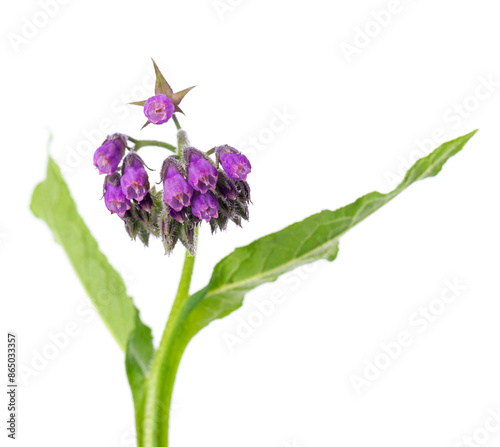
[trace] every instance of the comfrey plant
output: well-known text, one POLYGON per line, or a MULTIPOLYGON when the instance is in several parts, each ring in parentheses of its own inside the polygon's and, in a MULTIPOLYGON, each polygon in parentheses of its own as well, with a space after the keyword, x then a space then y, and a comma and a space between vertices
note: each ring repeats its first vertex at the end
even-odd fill
POLYGON ((150 329, 141 321, 139 312, 126 292, 124 281, 109 263, 82 220, 56 163, 49 157, 46 179, 35 188, 31 206, 33 213, 44 220, 52 231, 57 242, 61 244, 95 307, 125 354, 125 365, 135 407, 137 445, 141 447, 167 447, 170 404, 177 369, 184 351, 192 337, 212 321, 226 316, 241 306, 246 293, 264 283, 276 280, 281 275, 305 264, 322 259, 333 262, 338 253, 340 236, 398 195, 415 181, 436 175, 448 159, 462 149, 474 132, 444 144, 412 166, 399 186, 389 193, 372 192, 335 211, 325 210, 235 250, 215 265, 210 281, 203 289, 191 294, 190 287, 196 251, 197 229, 205 220, 214 232, 225 229, 230 220, 238 225, 249 218, 250 189, 246 179, 252 169, 247 158, 230 145, 223 145, 204 151, 192 147, 176 116, 181 110, 178 105, 191 88, 174 93, 155 64, 156 82, 154 96, 136 104, 143 107, 148 124, 160 125, 173 121, 178 131, 177 146, 160 141, 140 140, 121 134, 110 135, 96 151, 93 160, 98 172, 104 176, 103 198, 106 208, 122 220, 126 230, 132 239, 139 238, 146 246, 152 236, 162 240, 167 254, 172 252, 179 240, 186 249, 185 260, 176 296, 159 345, 154 347, 150 329), (156 179, 150 178, 149 169, 137 152, 144 146, 156 146, 173 151, 156 170, 156 179))

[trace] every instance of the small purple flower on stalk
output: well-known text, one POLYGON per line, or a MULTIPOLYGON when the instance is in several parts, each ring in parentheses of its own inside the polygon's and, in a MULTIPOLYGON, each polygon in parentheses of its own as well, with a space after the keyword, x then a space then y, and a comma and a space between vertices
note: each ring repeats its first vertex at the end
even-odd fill
POLYGON ((119 215, 119 216, 123 218, 125 214, 131 207, 130 202, 125 196, 120 186, 120 175, 115 172, 114 174, 106 176, 104 184, 104 196, 105 204, 108 210, 119 215))
POLYGON ((170 98, 163 94, 160 94, 155 96, 151 97, 145 102, 144 107, 144 114, 152 124, 162 124, 168 121, 172 116, 174 112, 175 106, 170 98))
POLYGON ((216 198, 213 194, 209 193, 202 194, 198 192, 195 192, 193 198, 191 207, 193 215, 208 222, 212 217, 217 218, 218 216, 218 202, 216 198))
POLYGON ((150 188, 148 177, 148 175, 144 167, 144 163, 140 157, 132 152, 125 157, 122 170, 121 187, 123 192, 128 199, 134 199, 140 202, 145 198, 150 188))
POLYGON ((126 145, 126 137, 119 134, 113 134, 115 135, 108 136, 104 143, 94 152, 93 164, 98 168, 100 174, 113 174, 116 170, 122 158, 126 145))
POLYGON ((184 160, 188 170, 188 182, 194 189, 204 194, 209 190, 214 190, 216 187, 218 176, 217 169, 212 164, 204 153, 191 147, 189 147, 184 149, 184 160))
MULTIPOLYGON (((164 162, 161 171, 161 177, 163 181, 164 191, 164 200, 174 211, 179 212, 185 207, 190 206, 193 193, 193 189, 187 182, 182 173, 182 167, 175 156, 169 156, 164 162)), ((171 216, 180 222, 181 222, 177 217, 171 216)))
POLYGON ((251 171, 251 164, 247 157, 235 149, 227 145, 216 148, 216 153, 217 161, 221 163, 224 170, 229 177, 234 180, 246 180, 247 176, 251 171))

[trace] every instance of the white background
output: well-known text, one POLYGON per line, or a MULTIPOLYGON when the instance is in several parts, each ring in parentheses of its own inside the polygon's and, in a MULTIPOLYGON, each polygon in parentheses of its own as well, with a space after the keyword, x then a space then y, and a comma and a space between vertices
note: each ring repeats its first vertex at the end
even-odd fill
MULTIPOLYGON (((337 261, 321 263, 248 294, 243 308, 203 330, 190 344, 183 359, 176 384, 171 429, 171 446, 266 447, 366 446, 427 447, 464 445, 461 438, 468 433, 486 445, 498 445, 500 434, 483 429, 500 405, 499 251, 500 78, 498 1, 403 0, 382 26, 371 23, 377 13, 388 8, 388 0, 360 1, 221 0, 216 9, 212 0, 178 1, 67 1, 46 21, 39 1, 10 2, 1 14, 2 197, 0 258, 3 336, 11 329, 19 335, 19 363, 29 372, 20 389, 18 446, 133 446, 133 409, 121 352, 99 318, 93 318, 82 287, 45 224, 31 216, 28 203, 35 184, 44 178, 49 130, 54 136, 51 152, 65 168, 65 178, 84 218, 109 260, 124 276, 129 291, 158 342, 172 302, 183 256, 181 247, 170 257, 164 257, 159 241, 147 249, 129 240, 118 217, 109 215, 100 199, 102 180, 92 165, 92 152, 102 138, 102 121, 110 120, 113 131, 176 142, 173 123, 138 131, 145 120, 140 108, 122 105, 152 95, 150 57, 154 57, 175 90, 198 85, 183 101, 180 120, 195 146, 204 150, 228 142, 251 156, 253 204, 249 223, 212 237, 205 226, 201 234, 193 291, 205 285, 216 262, 237 247, 325 208, 336 209, 373 190, 389 191, 422 141, 434 137, 440 143, 480 127, 480 131, 437 177, 420 182, 343 237, 337 261), (363 376, 365 361, 373 361, 403 330, 414 340, 376 379, 356 393, 351 376, 363 376), (225 341, 277 289, 287 298, 247 339, 230 350, 225 341), (410 316, 440 296, 448 281, 456 281, 466 288, 422 333, 410 316), (50 350, 51 339, 71 324, 78 332, 54 356, 50 350), (268 129, 277 111, 294 115, 272 133, 268 129), (356 43, 359 48, 347 58, 345 48, 356 43), (489 93, 480 82, 494 80, 489 93), (363 39, 359 30, 373 35, 363 39)), ((152 147, 142 152, 147 163, 158 168, 165 153, 152 147)), ((2 397, 2 420, 7 415, 2 397)))

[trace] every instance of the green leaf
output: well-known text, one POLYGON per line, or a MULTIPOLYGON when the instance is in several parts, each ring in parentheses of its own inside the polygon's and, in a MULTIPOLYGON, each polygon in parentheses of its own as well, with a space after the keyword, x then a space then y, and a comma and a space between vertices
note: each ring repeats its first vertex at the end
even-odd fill
POLYGON ((411 167, 400 185, 390 193, 384 194, 373 192, 358 199, 351 204, 333 211, 323 211, 278 232, 263 237, 244 247, 239 248, 218 263, 207 286, 177 305, 169 320, 151 370, 145 403, 145 420, 143 424, 143 439, 146 446, 163 447, 168 445, 168 412, 176 371, 185 348, 194 335, 213 320, 224 317, 241 306, 246 293, 264 283, 276 280, 281 275, 302 265, 322 259, 333 261, 338 254, 339 239, 343 234, 398 195, 414 182, 437 174, 449 158, 461 150, 475 132, 442 145, 428 156, 419 160, 411 167))
MULTIPOLYGON (((80 216, 59 168, 53 159, 49 157, 47 168, 47 176, 45 180, 37 185, 32 196, 31 209, 35 216, 44 220, 51 230, 56 241, 62 246, 82 284, 101 317, 120 346, 125 351, 129 337, 136 325, 137 311, 131 299, 127 294, 123 280, 99 249, 98 245, 80 216)), ((53 272, 55 282, 58 272, 53 272)))
POLYGON ((99 249, 97 244, 79 214, 58 166, 49 156, 47 171, 47 178, 37 186, 33 194, 31 205, 32 212, 47 223, 57 242, 61 244, 81 282, 102 318, 119 344, 126 352, 126 369, 133 396, 136 413, 136 421, 142 421, 144 405, 145 389, 150 367, 154 354, 151 331, 139 318, 139 313, 128 295, 123 280, 99 249))

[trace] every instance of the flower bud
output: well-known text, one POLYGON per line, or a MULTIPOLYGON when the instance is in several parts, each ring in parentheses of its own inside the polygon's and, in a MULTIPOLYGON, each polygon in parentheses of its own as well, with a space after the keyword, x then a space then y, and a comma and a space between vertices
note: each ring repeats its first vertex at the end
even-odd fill
POLYGON ((235 210, 236 214, 240 216, 244 219, 248 221, 249 219, 249 213, 248 206, 247 202, 241 200, 237 200, 235 204, 235 210))
POLYGON ((143 200, 138 203, 138 207, 139 209, 149 213, 151 210, 154 204, 151 194, 148 192, 144 198, 143 199, 143 200))
POLYGON ((216 190, 217 194, 224 200, 229 200, 234 201, 237 197, 237 192, 233 181, 229 179, 227 175, 222 172, 218 172, 218 178, 216 190))
POLYGON ((194 226, 190 225, 181 225, 179 233, 179 238, 181 242, 193 257, 196 253, 196 239, 195 230, 194 226))
POLYGON ((118 173, 113 173, 115 174, 106 176, 104 184, 104 196, 105 204, 108 210, 119 215, 122 219, 125 215, 126 211, 130 209, 130 200, 127 199, 120 186, 120 177, 118 173))
POLYGON ((121 188, 127 199, 134 199, 140 202, 144 199, 150 188, 148 177, 148 175, 144 167, 144 163, 140 157, 132 152, 125 157, 122 170, 124 171, 121 180, 121 188))
POLYGON ((184 209, 177 211, 171 208, 169 212, 170 217, 171 217, 181 224, 184 223, 185 218, 185 214, 184 209))
POLYGON ((145 227, 139 227, 138 236, 142 243, 147 247, 149 244, 149 238, 150 234, 145 227))
POLYGON ((188 183, 184 177, 180 163, 176 160, 175 156, 171 156, 164 161, 161 172, 161 177, 163 181, 164 191, 164 200, 174 211, 179 212, 185 207, 190 206, 193 193, 193 188, 188 183))
POLYGON ((247 157, 235 149, 227 145, 216 148, 216 153, 217 161, 221 163, 224 170, 229 177, 234 180, 246 180, 247 176, 251 171, 251 164, 247 157))
POLYGON ((212 164, 204 153, 191 147, 184 148, 184 158, 188 171, 188 182, 194 189, 204 194, 209 190, 214 190, 216 187, 218 176, 217 169, 212 164))
POLYGON ((180 224, 169 216, 165 210, 160 216, 158 223, 159 224, 160 236, 162 240, 165 250, 165 254, 170 254, 173 250, 178 240, 179 236, 180 228, 180 224))
POLYGON ((213 194, 209 193, 202 194, 196 191, 193 196, 191 207, 193 215, 208 222, 213 217, 217 218, 218 214, 218 209, 219 205, 217 199, 213 194))
POLYGON ((239 199, 247 203, 251 201, 251 193, 249 184, 245 181, 236 181, 235 183, 239 199))
POLYGON ((125 226, 125 228, 128 234, 132 240, 135 240, 139 229, 138 223, 128 215, 126 215, 130 212, 128 210, 127 212, 123 218, 125 226))
POLYGON ((235 201, 221 200, 219 202, 219 208, 218 212, 220 216, 222 214, 232 218, 235 214, 235 201))
POLYGON ((217 218, 215 219, 211 219, 209 223, 210 223, 211 230, 212 234, 215 234, 218 229, 222 231, 226 230, 228 221, 228 216, 219 209, 219 214, 217 218))
POLYGON ((94 153, 93 163, 98 169, 100 174, 113 174, 116 170, 122 159, 126 144, 126 137, 119 134, 115 134, 108 137, 104 143, 94 153))
POLYGON ((175 106, 170 98, 163 94, 160 94, 155 96, 151 97, 147 100, 144 105, 144 113, 150 123, 155 124, 162 124, 168 121, 173 115, 175 106))

